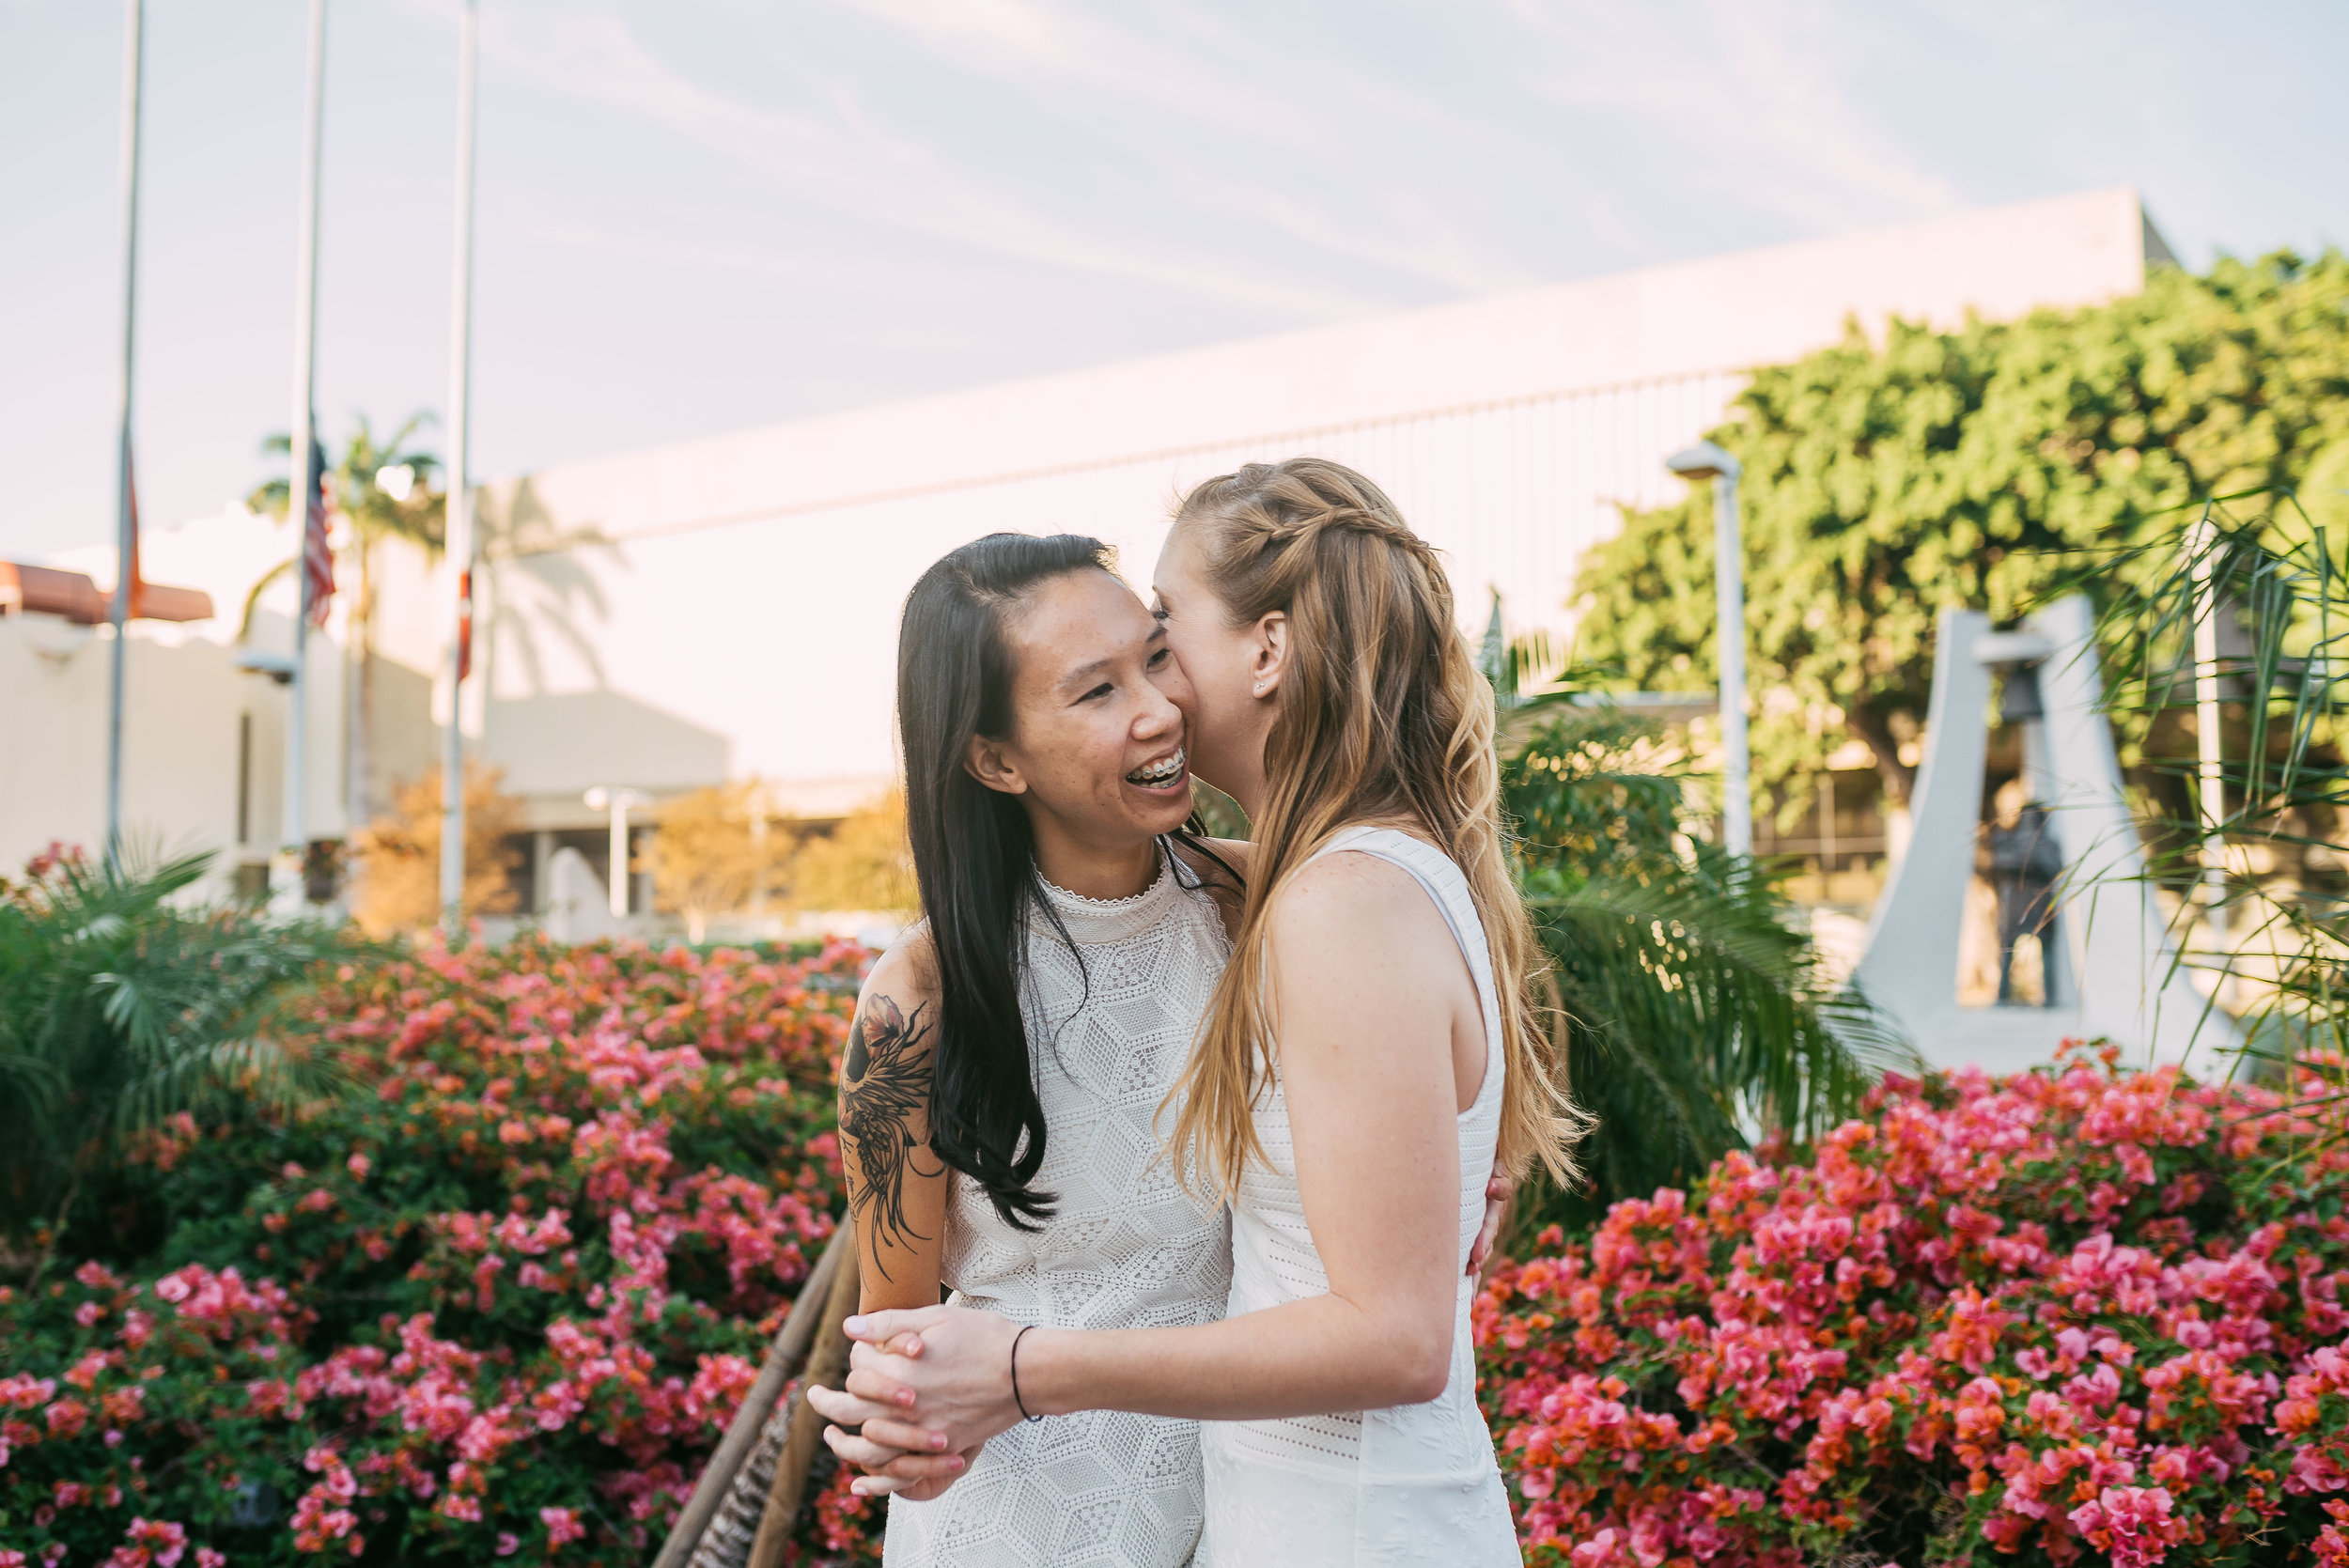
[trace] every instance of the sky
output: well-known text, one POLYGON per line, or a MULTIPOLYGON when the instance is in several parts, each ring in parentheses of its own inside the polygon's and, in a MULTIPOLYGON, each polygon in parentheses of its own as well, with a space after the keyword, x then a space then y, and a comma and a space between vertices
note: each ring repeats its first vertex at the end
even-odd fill
MULTIPOLYGON (((2186 262, 2349 242, 2338 70, 2349 54, 2349 8, 2332 0, 483 0, 473 434, 476 479, 668 441, 1389 310, 2114 184, 2134 184, 2186 262)), ((290 424, 304 18, 303 0, 148 0, 134 413, 141 513, 151 526, 221 509, 272 472, 259 441, 290 424)), ((124 6, 102 0, 0 0, 0 558, 33 559, 110 536, 122 348, 120 161, 124 6)), ((446 405, 458 15, 452 0, 329 0, 317 404, 330 440, 446 405)))

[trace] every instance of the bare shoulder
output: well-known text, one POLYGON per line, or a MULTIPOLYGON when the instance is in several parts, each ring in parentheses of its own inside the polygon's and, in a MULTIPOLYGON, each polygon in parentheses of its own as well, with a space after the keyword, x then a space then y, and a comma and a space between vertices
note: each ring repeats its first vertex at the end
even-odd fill
POLYGON ((876 997, 893 997, 901 1006, 936 1001, 940 988, 936 950, 926 920, 905 930, 874 962, 860 989, 860 1008, 876 997))
POLYGON ((925 1071, 935 1044, 934 1021, 940 991, 935 950, 926 922, 908 930, 881 955, 864 979, 841 1066, 844 1088, 852 1093, 864 1084, 876 1065, 884 1065, 898 1076, 914 1069, 925 1071))
POLYGON ((1228 891, 1244 892, 1252 847, 1247 842, 1207 838, 1194 839, 1176 838, 1169 841, 1171 851, 1184 869, 1202 885, 1219 893, 1228 891))
POLYGON ((1172 851, 1188 874, 1214 903, 1228 938, 1236 937, 1245 909, 1249 845, 1243 841, 1213 839, 1181 840, 1173 841, 1172 851))
POLYGON ((1342 955, 1367 979, 1379 973, 1412 978, 1420 966, 1449 955, 1449 929, 1412 874, 1375 854, 1341 850, 1311 861, 1284 884, 1268 910, 1268 932, 1277 952, 1342 955), (1443 939, 1442 945, 1430 945, 1436 936, 1443 939))
POLYGON ((1252 841, 1210 838, 1203 841, 1215 854, 1243 875, 1251 868, 1254 846, 1252 841))

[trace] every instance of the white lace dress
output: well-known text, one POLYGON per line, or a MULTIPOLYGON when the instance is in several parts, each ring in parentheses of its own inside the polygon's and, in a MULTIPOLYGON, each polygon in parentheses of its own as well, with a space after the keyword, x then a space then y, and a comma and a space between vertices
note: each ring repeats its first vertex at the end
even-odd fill
MULTIPOLYGON (((1458 1284, 1450 1376, 1442 1395, 1425 1404, 1315 1417, 1203 1424, 1208 1517, 1196 1560, 1204 1568, 1366 1568, 1375 1564, 1486 1568, 1522 1561, 1491 1438, 1476 1401, 1470 1311, 1474 1282, 1464 1274, 1468 1255, 1483 1219, 1486 1188, 1495 1157, 1504 1071, 1500 1017, 1486 939, 1463 875, 1448 856, 1395 830, 1359 828, 1344 831, 1321 852, 1363 851, 1411 872, 1443 913, 1470 968, 1485 1017, 1488 1062, 1476 1100, 1459 1118, 1458 1284)), ((1271 1168, 1252 1161, 1234 1206, 1230 1317, 1328 1292, 1328 1283, 1299 1195, 1285 1097, 1276 1077, 1254 1116, 1271 1168)))
MULTIPOLYGON (((1019 1233, 1001 1220, 980 1187, 953 1175, 942 1268, 957 1303, 991 1311, 1019 1323, 1070 1328, 1159 1327, 1207 1323, 1222 1315, 1230 1275, 1227 1217, 1186 1195, 1162 1158, 1158 1110, 1177 1079, 1229 948, 1215 905, 1162 850, 1160 876, 1146 893, 1110 903, 1048 888, 1050 903, 1081 950, 1082 968, 1037 913, 1031 921, 1023 1015, 1048 1138, 1036 1186, 1059 1201, 1040 1232, 1019 1233)), ((884 1556, 888 1568, 1038 1568, 1052 1565, 1174 1568, 1190 1561, 1204 1514, 1197 1422, 1099 1410, 1016 1426, 989 1440, 967 1475, 932 1501, 890 1500, 884 1556)))

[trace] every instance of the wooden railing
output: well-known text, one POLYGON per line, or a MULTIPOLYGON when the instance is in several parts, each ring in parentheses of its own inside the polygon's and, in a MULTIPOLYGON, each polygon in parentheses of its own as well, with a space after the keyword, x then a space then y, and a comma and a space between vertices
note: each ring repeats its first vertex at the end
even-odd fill
POLYGON ((847 1363, 848 1348, 842 1325, 857 1304, 859 1274, 853 1261, 853 1227, 844 1219, 801 1290, 758 1374, 655 1560, 652 1568, 778 1568, 802 1503, 822 1428, 822 1420, 806 1402, 803 1389, 813 1381, 836 1386, 847 1363))

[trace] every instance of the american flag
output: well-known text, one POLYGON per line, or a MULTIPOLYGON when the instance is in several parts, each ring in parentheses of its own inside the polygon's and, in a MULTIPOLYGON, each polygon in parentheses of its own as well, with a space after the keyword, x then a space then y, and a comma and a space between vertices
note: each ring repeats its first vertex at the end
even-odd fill
POLYGON ((459 575, 459 657, 458 679, 460 683, 469 676, 473 645, 474 616, 473 572, 469 568, 459 575))
POLYGON ((126 442, 123 458, 125 497, 129 513, 128 548, 127 565, 124 568, 127 578, 128 593, 123 603, 125 616, 136 617, 141 612, 145 586, 141 575, 139 547, 140 528, 132 461, 126 442))
POLYGON ((335 591, 333 553, 328 541, 328 506, 325 492, 326 458, 321 445, 313 437, 309 456, 303 558, 303 598, 314 625, 322 627, 327 619, 329 605, 335 591))

